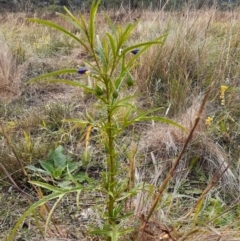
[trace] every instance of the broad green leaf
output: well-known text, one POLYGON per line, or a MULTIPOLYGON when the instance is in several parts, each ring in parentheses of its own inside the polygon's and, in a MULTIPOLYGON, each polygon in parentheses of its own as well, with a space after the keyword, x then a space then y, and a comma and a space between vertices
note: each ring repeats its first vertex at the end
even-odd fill
POLYGON ((46 161, 39 161, 39 162, 41 166, 50 176, 54 177, 54 166, 48 162, 46 161))
POLYGON ((67 167, 56 167, 58 168, 54 168, 54 170, 53 177, 58 180, 62 177, 63 173, 66 168, 67 167))
POLYGON ((70 162, 68 161, 67 165, 69 169, 69 172, 72 173, 76 170, 77 170, 80 165, 80 164, 75 162, 74 160, 74 162, 72 161, 70 162))
POLYGON ((67 162, 67 157, 63 152, 63 148, 60 144, 54 151, 52 154, 51 158, 53 158, 55 167, 65 168, 63 169, 65 169, 67 162))
POLYGON ((86 173, 81 172, 73 175, 74 176, 74 180, 75 178, 79 183, 87 181, 88 182, 92 182, 94 181, 85 174, 86 173))

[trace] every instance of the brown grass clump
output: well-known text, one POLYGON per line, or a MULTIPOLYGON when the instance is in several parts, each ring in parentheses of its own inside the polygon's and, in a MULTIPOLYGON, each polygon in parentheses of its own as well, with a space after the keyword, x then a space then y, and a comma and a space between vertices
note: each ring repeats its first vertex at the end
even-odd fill
POLYGON ((20 85, 21 83, 19 71, 16 64, 16 61, 9 48, 7 44, 1 36, 0 38, 0 89, 0 100, 9 100, 19 95, 20 91, 20 85))
MULTIPOLYGON (((169 170, 173 160, 175 159, 182 148, 186 140, 186 134, 176 127, 169 125, 155 123, 155 124, 150 127, 146 130, 140 143, 141 153, 145 152, 147 156, 147 163, 153 163, 155 170, 154 176, 150 173, 154 173, 151 168, 146 172, 150 172, 146 175, 152 179, 154 184, 156 184, 165 177, 165 173, 169 170)), ((179 165, 176 174, 176 178, 179 179, 186 177, 191 172, 190 163, 194 158, 198 158, 196 163, 204 175, 210 178, 215 172, 224 170, 227 166, 229 161, 228 156, 220 145, 206 135, 205 114, 203 114, 202 118, 194 134, 190 144, 179 165)), ((177 118, 177 122, 183 126, 188 130, 190 130, 197 115, 201 102, 201 97, 199 96, 193 100, 192 105, 177 118)), ((221 183, 224 187, 236 190, 236 177, 232 170, 229 168, 223 175, 221 179, 221 183)))

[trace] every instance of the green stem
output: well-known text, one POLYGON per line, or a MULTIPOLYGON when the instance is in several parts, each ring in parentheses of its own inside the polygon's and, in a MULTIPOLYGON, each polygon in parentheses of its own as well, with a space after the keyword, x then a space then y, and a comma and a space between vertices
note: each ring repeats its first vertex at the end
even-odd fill
POLYGON ((111 82, 109 79, 105 79, 104 82, 106 87, 106 91, 107 105, 108 106, 107 111, 107 124, 106 129, 108 140, 107 139, 108 151, 108 171, 107 175, 108 179, 107 191, 109 192, 108 197, 108 203, 107 207, 108 211, 108 219, 109 225, 114 225, 115 221, 113 217, 114 205, 115 200, 114 195, 115 173, 115 162, 114 164, 115 158, 114 139, 112 113, 112 89, 111 82))
POLYGON ((109 192, 113 195, 109 195, 109 203, 108 207, 109 219, 109 224, 114 224, 113 216, 114 202, 114 196, 113 198, 114 192, 115 174, 114 155, 115 157, 114 148, 114 139, 112 131, 112 121, 111 110, 108 110, 108 138, 109 156, 109 171, 110 173, 108 174, 109 178, 108 177, 109 183, 109 192))

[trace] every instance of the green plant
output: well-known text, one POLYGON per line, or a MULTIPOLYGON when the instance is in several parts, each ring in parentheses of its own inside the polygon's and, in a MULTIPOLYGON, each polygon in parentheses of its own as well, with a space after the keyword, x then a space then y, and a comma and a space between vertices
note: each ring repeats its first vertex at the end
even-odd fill
POLYGON ((104 146, 106 169, 101 176, 101 181, 96 187, 92 185, 93 181, 89 180, 89 186, 86 187, 80 184, 76 178, 72 175, 67 160, 61 155, 61 149, 56 150, 57 154, 53 153, 49 161, 40 163, 45 172, 56 178, 60 178, 66 172, 75 187, 61 188, 57 188, 51 185, 41 182, 32 181, 33 184, 50 190, 53 193, 44 197, 29 208, 18 221, 11 234, 8 240, 12 240, 15 232, 23 219, 35 209, 50 200, 58 198, 49 215, 46 225, 47 227, 52 214, 60 200, 68 193, 77 192, 78 196, 82 190, 86 190, 97 191, 103 194, 105 198, 105 218, 103 218, 104 224, 102 229, 96 229, 91 233, 102 235, 113 241, 133 230, 132 228, 125 228, 122 221, 132 214, 124 210, 124 203, 130 197, 135 195, 143 187, 139 186, 134 186, 133 179, 129 187, 129 178, 126 174, 124 177, 121 168, 121 161, 117 146, 120 138, 128 128, 136 123, 146 121, 158 121, 174 125, 183 129, 180 125, 166 118, 151 115, 158 109, 146 111, 139 110, 134 104, 135 95, 130 94, 129 90, 134 84, 134 80, 131 72, 138 64, 139 57, 153 45, 163 44, 164 35, 152 41, 144 42, 128 46, 128 41, 136 25, 137 24, 129 24, 125 27, 119 26, 115 26, 107 16, 105 16, 112 31, 106 33, 101 40, 95 28, 95 18, 100 1, 94 1, 91 7, 89 24, 85 19, 83 15, 76 17, 65 7, 66 15, 59 13, 61 17, 74 25, 82 33, 80 38, 59 25, 49 21, 36 19, 29 19, 31 21, 42 24, 57 30, 77 41, 88 53, 90 60, 85 60, 85 65, 77 69, 65 69, 39 76, 30 81, 29 83, 40 81, 47 83, 60 83, 83 89, 85 93, 94 96, 96 100, 95 107, 102 112, 98 119, 95 119, 86 111, 87 120, 73 119, 66 119, 65 122, 71 122, 75 124, 72 129, 80 127, 90 130, 93 126, 99 133, 99 140, 104 146), (77 73, 83 76, 87 76, 87 85, 80 81, 73 81, 66 79, 59 78, 61 75, 77 73), (124 110, 125 115, 119 117, 119 113, 124 110))
POLYGON ((75 162, 69 157, 63 153, 63 148, 60 144, 54 151, 50 151, 45 161, 39 161, 41 168, 38 168, 32 165, 28 165, 27 168, 35 173, 38 173, 43 175, 48 176, 56 180, 62 180, 60 179, 67 180, 68 178, 68 172, 72 174, 75 171, 79 168, 80 164, 75 162))

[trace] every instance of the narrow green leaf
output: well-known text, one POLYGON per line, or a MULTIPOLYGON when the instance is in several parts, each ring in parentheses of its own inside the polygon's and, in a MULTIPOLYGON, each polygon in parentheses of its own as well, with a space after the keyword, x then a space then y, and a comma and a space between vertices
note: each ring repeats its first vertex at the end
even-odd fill
POLYGON ((68 31, 64 28, 59 25, 56 24, 50 21, 38 19, 32 18, 28 18, 29 21, 34 22, 45 25, 46 26, 53 28, 59 31, 64 33, 64 34, 69 36, 75 40, 87 49, 88 49, 85 43, 75 35, 68 31))
POLYGON ((60 195, 59 194, 58 200, 55 202, 48 215, 45 226, 45 233, 47 233, 47 231, 49 224, 51 220, 51 218, 55 209, 56 209, 59 203, 62 199, 64 196, 64 194, 60 195))
POLYGON ((141 47, 141 49, 138 54, 137 54, 127 63, 126 68, 129 69, 134 67, 133 64, 136 60, 138 58, 154 44, 160 44, 165 43, 160 40, 163 37, 160 37, 159 40, 157 39, 153 41, 146 42, 131 46, 125 49, 124 48, 124 52, 125 54, 132 50, 136 49, 140 47, 141 47), (150 43, 152 44, 149 44, 150 43), (139 46, 140 45, 142 46, 139 46))
POLYGON ((97 36, 96 38, 97 42, 97 53, 100 58, 101 61, 103 65, 105 71, 104 72, 108 71, 107 70, 107 63, 106 56, 103 50, 103 47, 98 35, 97 36))
POLYGON ((86 21, 82 15, 80 17, 80 19, 79 19, 72 14, 65 6, 64 9, 68 16, 65 15, 60 13, 56 13, 59 15, 67 21, 71 23, 76 27, 82 31, 86 36, 87 28, 86 21))
POLYGON ((91 124, 91 122, 83 120, 76 118, 72 118, 68 119, 64 119, 63 122, 70 122, 77 123, 83 126, 85 126, 89 124, 91 124))
POLYGON ((164 123, 173 125, 179 128, 185 132, 186 134, 187 132, 186 128, 176 122, 173 121, 167 118, 155 116, 142 116, 134 118, 134 122, 147 121, 155 121, 164 123))
POLYGON ((128 71, 127 70, 124 65, 124 62, 121 69, 121 72, 118 78, 116 79, 115 84, 115 88, 118 89, 120 88, 124 79, 127 74, 128 71))
POLYGON ((10 234, 7 238, 7 241, 13 241, 16 233, 18 229, 27 216, 28 216, 37 208, 49 201, 58 197, 62 195, 62 193, 56 192, 58 193, 54 193, 42 198, 42 199, 36 202, 30 206, 18 220, 10 234))
POLYGON ((201 199, 197 206, 195 212, 193 220, 194 218, 194 221, 196 221, 199 214, 203 205, 204 198, 201 198, 201 199))
POLYGON ((122 48, 124 44, 129 38, 132 31, 136 26, 136 23, 134 24, 129 23, 123 32, 122 33, 122 29, 123 28, 119 27, 118 32, 119 32, 119 36, 120 36, 118 40, 118 50, 119 52, 120 48, 122 48))
POLYGON ((93 89, 89 88, 87 85, 83 84, 80 83, 75 81, 63 79, 43 79, 45 80, 40 80, 45 83, 52 84, 58 83, 59 84, 63 84, 75 87, 83 88, 86 92, 94 94, 95 93, 93 89))
MULTIPOLYGON (((29 183, 45 188, 48 190, 53 191, 55 193, 62 194, 66 194, 79 191, 80 190, 82 190, 83 188, 81 185, 77 186, 78 187, 74 187, 68 188, 70 187, 64 188, 58 188, 49 184, 37 181, 29 181, 29 183)), ((84 191, 85 190, 92 190, 92 187, 91 186, 87 188, 84 188, 84 191)))
POLYGON ((73 15, 69 16, 71 15, 67 16, 68 15, 64 14, 57 12, 56 14, 63 18, 68 22, 72 24, 74 26, 81 31, 83 30, 83 28, 81 24, 77 19, 77 17, 76 19, 73 15), (71 17, 73 16, 74 18, 71 17))
POLYGON ((31 84, 32 82, 36 82, 36 81, 44 79, 55 76, 59 75, 64 74, 76 73, 77 75, 77 69, 64 69, 56 71, 50 73, 44 74, 34 78, 28 81, 27 84, 31 84))
POLYGON ((81 186, 78 182, 73 176, 69 170, 68 165, 67 167, 67 173, 69 178, 72 182, 73 183, 78 187, 82 187, 81 186))
MULTIPOLYGON (((87 23, 83 15, 81 14, 79 15, 79 19, 72 14, 65 6, 64 9, 65 11, 72 20, 71 22, 73 22, 73 23, 78 25, 87 38, 88 40, 89 38, 88 30, 87 26, 87 23)), ((85 49, 90 52, 90 49, 86 46, 88 45, 84 45, 85 49)))
POLYGON ((90 12, 90 16, 89 33, 90 43, 93 47, 94 43, 95 27, 95 19, 98 8, 99 5, 101 1, 99 0, 98 1, 94 0, 91 6, 90 12))
POLYGON ((82 28, 84 33, 88 40, 89 42, 89 35, 88 31, 87 24, 85 17, 82 15, 80 15, 81 25, 82 23, 83 28, 82 28))
POLYGON ((26 165, 26 168, 32 171, 39 173, 45 174, 45 175, 50 173, 48 172, 47 172, 44 170, 40 168, 38 168, 32 165, 28 165, 27 167, 26 165))
POLYGON ((109 234, 110 232, 111 231, 107 230, 102 229, 104 230, 100 229, 96 229, 92 231, 90 231, 90 234, 94 234, 103 235, 110 236, 109 234))
POLYGON ((29 183, 30 183, 37 186, 41 187, 53 192, 58 193, 64 193, 63 189, 62 188, 58 188, 54 186, 47 183, 36 181, 29 181, 29 183))
POLYGON ((117 34, 117 29, 115 25, 111 19, 108 15, 104 13, 104 15, 111 30, 116 37, 117 34))
POLYGON ((114 57, 118 54, 116 50, 116 47, 115 42, 111 34, 107 33, 106 34, 109 40, 112 51, 114 57))
MULTIPOLYGON (((125 54, 135 49, 136 49, 147 46, 150 47, 153 45, 158 44, 164 44, 164 42, 160 40, 166 36, 161 36, 159 39, 152 41, 143 42, 138 44, 133 45, 124 49, 123 52, 123 54, 125 54)), ((141 52, 142 51, 138 52, 141 53, 141 52)))
POLYGON ((131 192, 127 193, 121 197, 117 199, 116 198, 116 202, 118 202, 124 200, 130 196, 134 195, 132 194, 134 193, 129 193, 131 192))
POLYGON ((132 109, 135 109, 135 106, 129 102, 130 100, 135 98, 137 96, 135 95, 130 95, 128 96, 127 96, 123 98, 118 100, 112 104, 111 108, 111 112, 114 113, 118 108, 123 107, 128 107, 132 109))

